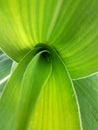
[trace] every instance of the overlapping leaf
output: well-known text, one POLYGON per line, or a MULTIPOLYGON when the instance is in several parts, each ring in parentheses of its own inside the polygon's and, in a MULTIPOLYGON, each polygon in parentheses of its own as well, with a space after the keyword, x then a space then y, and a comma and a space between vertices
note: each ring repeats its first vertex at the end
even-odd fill
MULTIPOLYGON (((5 130, 29 130, 33 129, 38 130, 42 129, 43 130, 66 130, 64 129, 73 130, 81 130, 81 119, 79 116, 79 109, 74 89, 70 78, 69 73, 73 79, 82 77, 98 71, 98 32, 97 28, 98 24, 98 0, 92 0, 94 1, 88 0, 85 1, 81 0, 46 0, 7 0, 0 0, 0 47, 12 58, 16 61, 21 61, 13 74, 6 87, 0 101, 0 129, 5 130), (44 43, 44 44, 39 53, 35 56, 37 50, 33 50, 29 53, 28 53, 35 45, 40 43, 44 43), (61 57, 55 57, 54 54, 44 45, 47 44, 55 48, 61 57), (51 71, 51 63, 49 59, 50 55, 52 56, 52 74, 43 91, 41 89, 49 78, 51 71), (48 64, 43 60, 45 59, 49 60, 48 64), (37 103, 39 95, 41 96, 37 103), (34 88, 38 86, 38 89, 34 88), (46 55, 49 54, 49 57, 46 55)), ((96 99, 93 100, 92 98, 97 97, 97 83, 94 78, 91 78, 78 81, 74 83, 80 106, 81 110, 83 126, 84 130, 90 130, 94 129, 95 130, 98 128, 97 121, 97 103, 96 99), (95 84, 95 88, 91 87, 89 83, 90 81, 95 84), (88 111, 84 106, 86 102, 89 109, 88 111), (83 114, 87 112, 90 118, 83 114), (87 92, 91 93, 92 99, 89 95, 87 92), (93 122, 93 125, 90 123, 93 122), (94 96, 94 92, 96 93, 94 96), (86 97, 85 99, 82 97, 86 97)))
POLYGON ((75 89, 78 97, 80 109, 82 118, 83 129, 86 130, 97 130, 98 128, 98 73, 90 77, 83 79, 75 81, 74 82, 75 89))
POLYGON ((36 101, 42 88, 47 80, 50 74, 51 70, 51 60, 50 62, 45 58, 43 58, 43 54, 46 53, 47 53, 47 51, 41 52, 34 57, 34 59, 33 57, 34 55, 34 49, 32 53, 32 51, 21 61, 19 65, 14 72, 12 76, 7 84, 3 93, 2 94, 0 101, 0 129, 5 130, 12 130, 17 129, 18 126, 16 126, 17 122, 17 110, 19 105, 17 105, 21 102, 22 106, 19 110, 21 113, 22 114, 18 113, 20 115, 18 116, 23 116, 22 113, 23 114, 21 110, 23 109, 24 114, 24 119, 18 121, 18 125, 21 125, 22 127, 18 129, 24 129, 22 128, 27 124, 29 120, 28 119, 30 115, 31 110, 34 109, 34 104, 36 104, 36 101), (22 126, 22 121, 26 122, 25 121, 27 120, 26 124, 24 123, 24 126, 22 126), (43 67, 45 71, 43 73, 43 67), (21 94, 22 92, 22 96, 21 98, 21 94), (35 73, 38 72, 37 74, 35 73), (6 126, 5 124, 6 121, 6 126), (32 57, 33 59, 32 61, 32 57), (40 83, 39 81, 40 79, 40 83), (29 85, 28 83, 29 81, 29 85), (28 74, 25 74, 26 73, 28 74), (22 100, 22 103, 21 101, 22 100), (23 105, 24 104, 26 105, 23 105), (29 107, 26 107, 27 106, 29 107), (25 111, 26 110, 28 111, 25 111))
POLYGON ((43 47, 37 47, 37 49, 33 50, 21 61, 11 77, 5 88, 4 92, 1 97, 0 102, 0 129, 5 130, 28 130, 33 129, 38 130, 42 129, 40 128, 41 126, 43 130, 49 129, 54 130, 58 130, 62 129, 63 130, 67 129, 72 130, 81 130, 81 120, 79 112, 80 112, 75 92, 68 72, 67 71, 61 59, 55 51, 45 50, 43 50, 43 47), (32 60, 32 57, 39 48, 38 54, 36 54, 32 60), (38 115, 36 118, 36 111, 38 115), (6 121, 6 126, 5 124, 6 121), (38 124, 39 121, 39 126, 38 124))
POLYGON ((0 0, 0 46, 8 55, 12 57, 16 60, 19 61, 28 51, 30 49, 35 45, 39 43, 43 43, 51 45, 55 47, 59 52, 63 58, 65 63, 68 68, 72 78, 78 78, 92 73, 98 71, 98 66, 97 68, 98 62, 98 32, 97 28, 98 24, 98 1, 96 0, 85 0, 87 1, 79 0, 53 0, 19 0, 21 1, 13 0, 0 0))
POLYGON ((31 119, 32 119, 30 122, 30 129, 41 130, 62 130, 82 130, 81 122, 81 118, 80 118, 78 106, 75 93, 74 94, 74 89, 71 82, 70 77, 60 57, 53 55, 53 52, 52 54, 52 63, 53 69, 52 74, 44 89, 43 90, 42 94, 38 103, 34 114, 31 119))
POLYGON ((6 82, 9 76, 11 68, 12 62, 0 49, 0 91, 1 93, 2 89, 6 82))
POLYGON ((52 61, 53 69, 52 74, 44 89, 38 105, 37 105, 33 118, 32 117, 33 121, 31 123, 30 121, 31 129, 39 130, 43 129, 44 130, 68 130, 78 130, 82 129, 79 122, 81 122, 81 118, 80 117, 79 112, 77 105, 76 96, 74 92, 74 89, 71 82, 70 77, 60 57, 57 57, 52 55, 53 57, 52 61))

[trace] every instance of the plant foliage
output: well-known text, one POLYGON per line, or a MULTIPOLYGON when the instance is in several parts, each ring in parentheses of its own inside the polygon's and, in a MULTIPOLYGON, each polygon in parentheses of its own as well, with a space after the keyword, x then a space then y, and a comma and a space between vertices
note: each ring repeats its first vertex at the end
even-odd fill
POLYGON ((87 1, 79 0, 35 0, 0 0, 0 49, 2 50, 12 59, 6 58, 5 54, 0 51, 0 86, 3 82, 4 89, 1 93, 0 102, 0 130, 98 130, 98 101, 97 103, 98 95, 98 78, 97 74, 93 76, 89 77, 92 73, 98 72, 98 4, 98 0, 85 0, 87 1), (17 64, 12 69, 12 60, 17 64), (9 79, 4 87, 4 82, 9 78, 9 79), (6 76, 10 74, 11 76, 10 78, 6 76))

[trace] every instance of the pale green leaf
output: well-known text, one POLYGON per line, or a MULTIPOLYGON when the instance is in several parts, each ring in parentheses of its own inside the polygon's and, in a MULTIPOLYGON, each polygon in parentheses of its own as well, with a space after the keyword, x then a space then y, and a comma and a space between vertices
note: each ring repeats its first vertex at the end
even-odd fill
POLYGON ((0 92, 1 92, 6 82, 10 75, 10 72, 12 64, 12 60, 10 59, 0 50, 0 92))
POLYGON ((1 80, 9 74, 10 72, 11 67, 12 63, 11 59, 8 58, 4 53, 0 51, 0 80, 1 80))
POLYGON ((94 75, 86 78, 75 81, 74 80, 74 84, 77 95, 79 102, 80 110, 82 119, 83 129, 86 130, 98 130, 98 73, 94 75))
MULTIPOLYGON (((0 130, 14 130, 16 125, 15 126, 18 116, 17 118, 17 113, 18 105, 21 100, 21 99, 25 100, 27 104, 27 100, 28 101, 28 102, 27 106, 30 102, 30 100, 32 104, 33 106, 34 101, 38 100, 36 98, 38 92, 39 94, 39 88, 41 89, 45 83, 49 76, 51 71, 51 62, 47 61, 47 58, 44 59, 44 53, 47 53, 47 51, 45 51, 41 52, 34 57, 36 50, 33 50, 26 56, 24 58, 19 64, 14 72, 11 77, 5 88, 4 92, 2 94, 0 101, 0 130), (31 94, 27 92, 27 99, 26 101, 24 96, 24 95, 21 97, 21 96, 21 93, 26 94, 24 93, 23 93, 26 89, 26 86, 29 91, 30 89, 31 94), (24 86, 21 87, 22 80, 26 80, 24 86), (37 91, 32 92, 33 87, 37 91), (29 75, 25 76, 25 74, 26 73, 29 75), (43 73, 43 67, 45 71, 43 73), (29 87, 27 84, 29 81, 29 85, 29 87), (23 88, 25 90, 22 92, 23 88), (37 74, 34 72, 38 72, 37 74), (32 102, 32 100, 34 100, 33 103, 32 102), (30 83, 34 83, 32 84, 30 84, 30 83), (40 80, 41 78, 41 82, 40 80), (38 90, 37 88, 38 86, 38 90), (33 96, 32 94, 33 92, 33 96), (6 126, 5 124, 6 122, 6 126), (25 79, 26 78, 28 79, 25 79), (31 88, 30 86, 31 85, 31 88), (30 99, 31 97, 31 100, 30 99), (32 99, 33 98, 35 99, 32 99)), ((30 115, 28 114, 28 115, 27 122, 30 115)), ((24 119, 24 121, 26 120, 26 116, 24 119)), ((20 125, 20 122, 17 123, 20 125)), ((30 110, 29 112, 32 110, 30 109, 28 110, 30 110)), ((22 118, 21 122, 23 120, 22 118)), ((22 112, 20 115, 21 116, 22 112)), ((28 113, 28 111, 26 112, 28 113)), ((27 115, 25 112, 26 115, 25 116, 27 115)), ((23 125, 22 123, 21 125, 23 125)), ((25 126, 25 123, 24 124, 25 126)))

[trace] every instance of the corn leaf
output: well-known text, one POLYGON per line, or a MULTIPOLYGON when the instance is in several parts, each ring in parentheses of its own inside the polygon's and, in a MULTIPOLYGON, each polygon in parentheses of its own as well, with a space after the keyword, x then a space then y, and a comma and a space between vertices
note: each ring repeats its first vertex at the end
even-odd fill
POLYGON ((98 32, 97 28, 98 24, 98 0, 85 0, 87 1, 79 0, 73 0, 75 1, 69 0, 46 0, 48 1, 42 0, 19 0, 21 1, 13 0, 0 0, 0 47, 11 57, 17 61, 18 61, 34 46, 39 43, 43 43, 48 44, 55 47, 59 52, 64 60, 65 63, 68 68, 69 71, 72 78, 77 78, 82 77, 95 72, 98 71, 98 66, 97 68, 98 62, 98 32))
POLYGON ((97 130, 98 128, 98 73, 94 75, 87 78, 82 79, 75 81, 74 80, 74 84, 77 95, 79 103, 82 120, 83 128, 85 130, 97 130))
POLYGON ((1 92, 6 82, 9 77, 12 63, 12 62, 0 49, 0 92, 1 92))
POLYGON ((68 72, 63 62, 60 57, 55 50, 50 48, 46 46, 46 50, 43 50, 43 46, 39 47, 39 46, 33 50, 29 52, 19 64, 10 79, 6 86, 4 91, 2 94, 0 101, 0 129, 5 130, 29 130, 33 129, 40 130, 41 128, 46 130, 58 130, 62 129, 63 130, 67 129, 72 130, 82 130, 82 125, 79 107, 78 104, 76 95, 74 90, 73 85, 68 72), (32 55, 35 55, 33 59, 32 60, 32 55), (37 117, 36 115, 36 111, 38 115, 37 117), (6 121, 6 126, 5 124, 6 121), (39 121, 39 126, 38 124, 39 121))
MULTIPOLYGON (((25 101, 26 104, 27 102, 28 101, 29 106, 32 102, 33 107, 37 100, 36 98, 41 89, 47 80, 50 74, 51 70, 51 62, 48 63, 47 59, 44 59, 42 54, 40 53, 37 55, 32 59, 32 58, 34 55, 34 49, 32 54, 32 51, 21 61, 12 75, 9 81, 6 86, 4 91, 1 96, 0 101, 0 129, 5 130, 14 130, 16 125, 15 119, 17 119, 17 113, 18 105, 21 99, 25 101), (25 77, 25 71, 29 72, 27 73, 30 75, 27 75, 26 79, 25 84, 22 89, 21 87, 22 78, 23 80, 25 77), (27 90, 27 100, 24 96, 25 93, 27 89, 28 89, 30 93, 29 94, 27 90), (21 90, 24 89, 22 97, 18 95, 23 91, 21 90), (27 86, 27 84, 29 80, 29 84, 27 86), (35 73, 37 70, 38 74, 35 73), (43 69, 45 70, 43 73, 43 69), (30 71, 27 71, 28 69, 30 71), (31 102, 31 103, 29 102, 30 100, 31 102), (33 93, 34 95, 31 94, 33 93), (5 124, 6 121, 6 126, 5 124), (30 86, 31 84, 31 88, 30 86), (34 87, 34 91, 33 89, 34 87), (35 101, 32 101, 33 100, 35 101)), ((47 51, 46 51, 42 53, 47 53, 47 51)), ((27 118, 24 118, 24 122, 25 120, 27 118)), ((29 112, 32 110, 30 109, 28 110, 30 110, 29 112)), ((30 116, 30 114, 27 115, 30 116)), ((26 113, 28 113, 27 111, 26 113)))
POLYGON ((72 83, 68 72, 67 71, 65 66, 59 56, 56 56, 52 54, 52 71, 53 69, 51 76, 48 81, 43 90, 42 94, 38 103, 36 107, 35 113, 32 116, 30 123, 30 127, 29 128, 33 130, 47 130, 82 130, 81 119, 79 112, 78 103, 76 99, 76 95, 74 91, 74 88, 72 83))
MULTIPOLYGON (((79 0, 35 0, 0 0, 0 48, 10 57, 16 62, 18 62, 16 69, 12 68, 12 75, 5 87, 0 98, 0 130, 68 130, 98 130, 98 104, 97 100, 98 96, 98 84, 97 80, 98 76, 94 76, 83 79, 79 78, 87 76, 98 71, 98 28, 98 0, 85 0, 87 1, 79 0), (74 80, 79 79, 81 80, 74 80)), ((5 60, 5 55, 2 59, 2 53, 0 50, 0 81, 6 76, 8 75, 10 68, 10 64, 9 59, 5 60)))

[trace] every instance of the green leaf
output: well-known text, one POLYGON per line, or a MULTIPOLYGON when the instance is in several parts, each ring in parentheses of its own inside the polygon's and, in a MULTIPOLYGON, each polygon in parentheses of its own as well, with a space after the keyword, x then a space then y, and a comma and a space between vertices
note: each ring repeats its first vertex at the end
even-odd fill
POLYGON ((63 5, 61 6, 61 10, 59 11, 59 15, 57 20, 56 21, 52 32, 50 38, 49 43, 53 44, 54 47, 57 48, 57 49, 63 58, 64 61, 70 73, 71 77, 75 79, 76 78, 83 77, 95 72, 98 71, 98 28, 97 30, 98 24, 98 0, 93 0, 95 1, 89 0, 85 0, 87 1, 81 0, 73 0, 75 1, 69 0, 63 0, 63 5))
POLYGON ((8 58, 4 53, 0 51, 0 80, 1 80, 9 74, 10 72, 11 67, 12 63, 11 59, 8 58))
MULTIPOLYGON (((49 123, 50 129, 58 129, 62 130, 65 126, 69 130, 77 130, 82 129, 80 126, 81 122, 77 100, 77 99, 72 83, 71 78, 75 79, 86 76, 97 71, 98 71, 98 28, 98 0, 85 0, 87 1, 79 0, 46 0, 18 0, 0 0, 0 48, 9 56, 20 63, 6 86, 1 98, 0 104, 0 129, 9 130, 13 129, 17 130, 33 129, 32 127, 39 129, 47 129, 47 123, 49 123), (42 95, 39 94, 40 90, 36 91, 39 93, 35 94, 34 92, 36 89, 31 87, 30 81, 28 81, 29 77, 34 77, 32 81, 33 84, 35 80, 37 85, 41 89, 40 83, 36 81, 37 80, 34 76, 37 70, 36 71, 35 67, 42 67, 36 63, 41 63, 38 57, 42 56, 48 61, 50 57, 51 54, 52 60, 52 68, 53 68, 51 77, 48 82, 42 95), (48 52, 46 47, 44 54, 42 51, 40 46, 41 52, 39 53, 35 49, 28 54, 27 53, 35 46, 40 43, 49 44, 47 45, 54 47, 61 57, 58 61, 58 59, 51 50, 51 48, 48 52), (41 118, 35 116, 31 121, 31 119, 36 112, 34 112, 36 100, 39 95, 42 97, 36 106, 38 108, 38 112, 41 118), (50 98, 48 99, 46 94, 50 94, 51 92, 54 98, 55 99, 50 98), (50 115, 45 113, 48 109, 45 104, 52 107, 49 108, 50 115), (32 106, 30 98, 33 99, 34 103, 32 106), (52 102, 48 104, 46 101, 46 99, 52 102), (63 92, 66 98, 62 98, 63 92), (30 91, 33 89, 34 96, 30 91), (22 96, 25 94, 26 95, 26 99, 22 96), (53 119, 58 119, 54 123, 53 119), (57 102, 56 106, 54 101, 58 101, 57 102), (55 106, 57 110, 53 110, 55 106), (42 109, 45 117, 41 116, 43 115, 42 109), (57 113, 57 118, 54 113, 57 113), (73 112, 73 106, 74 108, 75 112, 73 112), (58 96, 54 95, 55 92, 58 96), (64 101, 64 107, 62 106, 64 101), (46 123, 46 120, 50 121, 46 123), (52 119, 51 114, 54 118, 52 119), (64 116, 67 115, 67 118, 64 116), (72 123, 70 120, 71 117, 72 123), (37 123, 40 122, 40 125, 37 123), (56 125, 57 121, 58 126, 56 125), (60 105, 59 107, 58 102, 60 105), (29 84, 29 86, 26 85, 29 84), (66 120, 66 122, 63 121, 66 120)), ((85 107, 81 112, 83 119, 83 125, 84 129, 92 129, 96 130, 97 126, 95 113, 97 107, 92 99, 86 93, 87 99, 86 103, 91 102, 90 113, 88 110, 89 118, 82 114, 88 111, 85 107), (91 121, 96 125, 92 126, 89 124, 91 121), (96 120, 95 121, 91 113, 95 116, 96 120), (92 112, 92 105, 95 106, 92 112)), ((84 94, 80 94, 85 90, 81 90, 75 87, 80 105, 81 110, 84 106, 84 101, 82 104, 82 99, 84 94)), ((51 68, 51 64, 50 66, 45 66, 47 71, 39 70, 42 75, 38 75, 39 78, 42 78, 44 74, 48 71, 49 72, 46 77, 43 78, 43 84, 50 75, 50 70, 52 69, 47 69, 47 67, 51 68)), ((81 86, 83 85, 82 80, 78 82, 80 82, 81 86)), ((85 81, 88 87, 89 85, 88 81, 85 81)), ((84 85, 87 90, 89 89, 84 83, 84 85)), ((90 94, 93 91, 89 90, 90 94)), ((93 92, 92 96, 93 98, 94 94, 93 92)), ((89 108, 89 104, 87 107, 89 108)))
POLYGON ((1 92, 6 82, 10 75, 11 66, 12 64, 12 60, 10 59, 0 50, 0 92, 1 92))
POLYGON ((79 114, 79 110, 77 101, 73 86, 68 72, 67 72, 66 68, 61 59, 55 51, 51 50, 52 62, 52 72, 51 76, 48 81, 43 90, 38 103, 37 103, 35 111, 32 115, 31 119, 29 122, 29 129, 34 130, 73 130, 82 130, 81 122, 81 118, 79 114))
POLYGON ((6 79, 1 82, 0 83, 0 95, 1 95, 5 85, 6 84, 9 77, 6 78, 6 79))
POLYGON ((65 66, 58 53, 53 49, 47 46, 39 45, 41 46, 38 46, 33 50, 29 52, 19 64, 10 79, 5 88, 4 92, 1 97, 0 104, 0 129, 5 130, 31 130, 35 129, 38 130, 42 129, 44 130, 48 129, 55 130, 66 130, 64 129, 73 130, 82 130, 82 126, 81 121, 80 112, 76 96, 73 85, 68 72, 65 66), (5 124, 6 121, 6 126, 5 124))
POLYGON ((98 128, 98 73, 94 75, 86 78, 74 81, 74 84, 77 95, 79 102, 80 110, 82 119, 83 129, 86 130, 97 130, 98 128))
MULTIPOLYGON (((22 98, 24 100, 26 101, 22 103, 22 105, 26 103, 27 103, 27 106, 31 104, 34 105, 33 103, 37 100, 37 96, 39 92, 44 85, 48 78, 51 72, 51 62, 46 59, 48 58, 42 58, 44 57, 44 53, 48 53, 49 52, 45 51, 38 53, 34 58, 35 52, 36 54, 36 49, 32 51, 27 55, 24 58, 19 64, 14 72, 11 77, 5 88, 4 92, 2 94, 0 101, 0 129, 5 130, 14 130, 16 125, 15 125, 18 117, 17 116, 17 111, 19 102, 21 102, 21 98, 22 98), (26 94, 26 90, 27 90, 31 90, 29 92, 27 91, 26 99, 25 100, 24 94, 26 94), (37 91, 32 92, 33 89, 37 91), (22 94, 23 92, 23 96, 21 97, 21 92, 22 94), (25 79, 25 84, 21 82, 24 82, 25 79), (43 69, 45 70, 43 73, 43 69), (28 83, 29 81, 29 85, 27 85, 28 83), (35 73, 36 71, 37 73, 37 74, 35 73), (27 77, 26 75, 27 72, 27 77), (34 100, 33 102, 31 101, 34 100), (5 124, 6 121, 6 126, 5 124), (33 92, 33 96, 32 94, 33 92)), ((27 118, 27 122, 30 115, 27 115, 28 112, 26 112, 24 117, 24 121, 26 121, 26 116, 27 118)), ((23 107, 19 110, 21 111, 23 108, 23 107)), ((29 113, 30 113, 31 109, 29 109, 29 113)), ((17 123, 20 125, 20 122, 17 123)), ((21 116, 22 112, 21 114, 18 116, 21 116)), ((26 107, 25 107, 26 109, 28 108, 26 107)), ((21 122, 23 120, 22 118, 21 122)), ((21 126, 23 125, 22 123, 21 126)), ((32 108, 32 106, 30 107, 32 108)))
POLYGON ((0 47, 11 57, 17 61, 18 61, 33 47, 37 44, 39 43, 43 43, 48 44, 53 46, 58 50, 62 57, 69 71, 72 78, 77 78, 82 77, 95 72, 98 71, 98 66, 97 68, 98 62, 98 29, 97 31, 98 23, 98 0, 85 0, 87 1, 79 0, 73 0, 75 1, 69 0, 46 0, 48 1, 42 0, 19 0, 21 1, 13 0, 0 0, 0 47))

